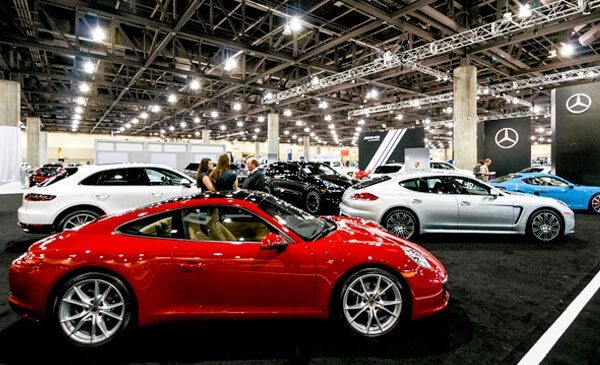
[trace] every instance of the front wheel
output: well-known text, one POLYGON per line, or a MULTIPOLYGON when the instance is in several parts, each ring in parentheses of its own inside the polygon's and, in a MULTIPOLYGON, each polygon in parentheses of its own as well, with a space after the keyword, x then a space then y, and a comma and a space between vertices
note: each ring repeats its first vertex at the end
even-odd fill
POLYGON ((307 211, 312 214, 316 214, 319 211, 321 203, 321 197, 317 191, 313 190, 311 190, 306 194, 305 199, 305 206, 307 211))
POLYGON ((556 241, 562 237, 564 229, 561 219, 557 213, 551 210, 544 209, 534 212, 528 220, 528 231, 531 237, 540 242, 548 243, 556 241))
POLYGON ((589 205, 590 210, 595 213, 598 214, 600 214, 600 194, 595 194, 591 199, 589 205))
POLYGON ((122 335, 128 328, 133 321, 133 296, 123 282, 115 276, 97 272, 90 272, 72 278, 59 288, 54 302, 52 319, 54 323, 54 327, 60 334, 63 339, 70 344, 83 347, 96 347, 105 345, 122 335))
POLYGON ((403 286, 395 276, 385 270, 374 268, 366 268, 356 273, 347 279, 342 288, 338 306, 342 312, 342 318, 347 327, 358 334, 367 337, 378 337, 391 332, 404 317, 409 306, 409 299, 404 296, 403 286))
POLYGON ((399 209, 389 212, 382 221, 382 226, 386 228, 391 233, 404 239, 408 240, 416 238, 418 235, 418 221, 414 214, 406 210, 399 209))
POLYGON ((270 185, 265 185, 264 188, 264 192, 270 194, 272 194, 272 189, 270 185))

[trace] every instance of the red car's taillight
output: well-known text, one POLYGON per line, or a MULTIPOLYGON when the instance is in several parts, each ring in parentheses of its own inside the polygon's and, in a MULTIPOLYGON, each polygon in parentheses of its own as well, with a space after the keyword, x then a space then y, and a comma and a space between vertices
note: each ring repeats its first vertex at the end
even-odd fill
POLYGON ((36 266, 42 263, 42 258, 36 257, 33 253, 29 252, 27 252, 22 256, 15 261, 17 264, 30 267, 36 266))
POLYGON ((39 175, 41 173, 40 169, 36 169, 33 173, 35 175, 39 175))
POLYGON ((48 201, 52 200, 56 198, 57 197, 53 195, 43 194, 38 194, 32 193, 25 195, 24 199, 28 201, 48 201))
POLYGON ((359 193, 351 196, 350 199, 359 200, 368 200, 373 201, 378 199, 378 197, 372 194, 368 193, 359 193))

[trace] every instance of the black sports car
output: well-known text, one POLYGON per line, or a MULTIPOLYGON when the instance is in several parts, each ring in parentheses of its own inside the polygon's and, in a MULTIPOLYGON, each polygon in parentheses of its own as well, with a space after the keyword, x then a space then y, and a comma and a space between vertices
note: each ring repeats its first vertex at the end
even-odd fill
POLYGON ((269 164, 265 171, 266 181, 265 188, 266 192, 270 193, 287 201, 312 214, 319 212, 329 212, 337 214, 342 195, 347 188, 359 181, 355 179, 341 175, 331 168, 324 164, 316 162, 277 162, 269 164))

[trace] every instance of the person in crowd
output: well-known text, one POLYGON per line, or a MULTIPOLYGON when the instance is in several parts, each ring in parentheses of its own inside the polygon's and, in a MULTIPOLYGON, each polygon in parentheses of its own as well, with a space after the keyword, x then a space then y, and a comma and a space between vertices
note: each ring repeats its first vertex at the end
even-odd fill
POLYGON ((485 163, 485 161, 483 160, 479 160, 473 170, 473 173, 476 178, 480 180, 482 180, 482 177, 481 168, 485 163))
POLYGON ((490 177, 489 165, 491 164, 491 159, 487 158, 484 162, 480 169, 481 175, 481 180, 485 182, 488 182, 490 177))
POLYGON ((244 189, 259 191, 264 191, 265 179, 263 173, 258 169, 259 163, 257 159, 251 156, 246 162, 248 169, 248 177, 244 183, 243 188, 244 189))
POLYGON ((199 166, 196 176, 196 186, 203 191, 209 191, 213 192, 216 191, 209 177, 213 169, 213 165, 212 161, 208 158, 203 158, 199 166))
POLYGON ((222 154, 219 158, 217 162, 217 167, 210 173, 209 177, 216 191, 238 190, 238 182, 237 175, 232 171, 231 171, 229 158, 227 154, 222 154))

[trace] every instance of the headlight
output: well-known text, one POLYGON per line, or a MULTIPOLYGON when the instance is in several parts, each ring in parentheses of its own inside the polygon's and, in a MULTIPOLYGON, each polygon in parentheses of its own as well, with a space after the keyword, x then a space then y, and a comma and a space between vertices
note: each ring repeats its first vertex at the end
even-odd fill
POLYGON ((431 270, 433 269, 429 262, 426 259, 422 254, 415 250, 409 247, 403 246, 401 246, 402 249, 409 258, 410 258, 416 263, 420 266, 428 269, 431 270))

